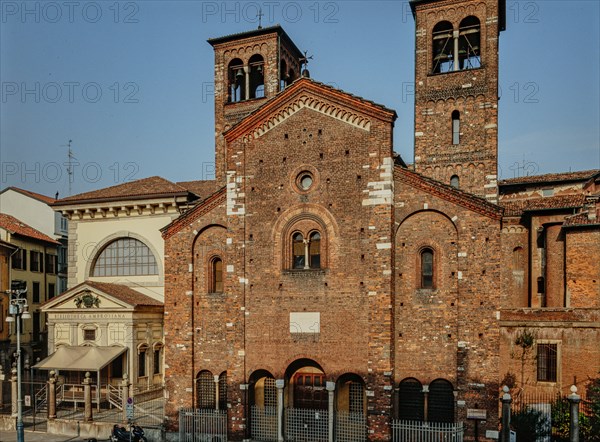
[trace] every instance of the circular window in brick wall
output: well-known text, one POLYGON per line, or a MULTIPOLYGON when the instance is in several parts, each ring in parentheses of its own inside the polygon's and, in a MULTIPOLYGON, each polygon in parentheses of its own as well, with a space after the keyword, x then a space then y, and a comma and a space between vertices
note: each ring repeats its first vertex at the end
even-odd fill
POLYGON ((302 194, 306 194, 313 191, 317 188, 319 184, 319 180, 318 171, 313 167, 309 165, 303 165, 294 170, 290 176, 290 183, 293 189, 298 193, 302 194))

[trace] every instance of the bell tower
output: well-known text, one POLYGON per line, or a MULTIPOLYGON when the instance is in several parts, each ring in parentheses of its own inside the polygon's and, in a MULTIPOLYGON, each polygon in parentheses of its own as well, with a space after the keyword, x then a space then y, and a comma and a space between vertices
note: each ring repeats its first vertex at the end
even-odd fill
POLYGON ((223 133, 284 89, 300 76, 303 55, 281 26, 278 25, 207 40, 214 47, 215 59, 214 95, 215 99, 215 177, 217 181, 225 182, 227 154, 223 133))
POLYGON ((495 203, 498 198, 497 184, 498 130, 498 53, 499 33, 505 29, 505 0, 411 0, 411 6, 416 23, 415 74, 415 171, 495 203))

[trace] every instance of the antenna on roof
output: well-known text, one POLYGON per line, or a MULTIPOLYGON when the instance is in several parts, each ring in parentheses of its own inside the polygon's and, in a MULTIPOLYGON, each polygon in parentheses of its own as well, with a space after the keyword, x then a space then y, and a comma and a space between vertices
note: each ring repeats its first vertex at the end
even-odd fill
POLYGON ((301 65, 302 63, 303 68, 301 73, 302 77, 305 77, 310 78, 310 73, 307 68, 309 61, 313 59, 313 56, 307 56, 307 51, 304 51, 304 57, 300 59, 301 65))
POLYGON ((257 13, 257 17, 259 21, 258 28, 258 29, 262 29, 262 17, 265 15, 262 12, 262 8, 259 8, 259 12, 257 13))
POLYGON ((74 170, 73 160, 77 160, 76 159, 73 154, 71 147, 72 140, 69 140, 67 145, 61 145, 61 147, 68 147, 67 157, 67 161, 66 166, 67 166, 68 184, 68 196, 70 196, 72 192, 72 186, 74 170))

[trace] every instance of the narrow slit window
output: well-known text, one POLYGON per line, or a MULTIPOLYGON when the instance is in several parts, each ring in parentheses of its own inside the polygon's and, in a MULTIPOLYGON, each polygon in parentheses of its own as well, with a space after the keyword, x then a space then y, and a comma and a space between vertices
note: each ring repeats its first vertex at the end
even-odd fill
POLYGON ((421 288, 426 289, 433 289, 433 252, 431 249, 424 249, 421 253, 421 288))
POLYGON ((458 176, 457 175, 453 175, 450 180, 450 185, 453 187, 457 189, 459 189, 460 181, 458 176))
POLYGON ((211 287, 210 293, 223 293, 223 261, 217 257, 212 260, 211 265, 211 287))
POLYGON ((452 145, 456 145, 460 144, 460 112, 456 110, 452 112, 452 145))

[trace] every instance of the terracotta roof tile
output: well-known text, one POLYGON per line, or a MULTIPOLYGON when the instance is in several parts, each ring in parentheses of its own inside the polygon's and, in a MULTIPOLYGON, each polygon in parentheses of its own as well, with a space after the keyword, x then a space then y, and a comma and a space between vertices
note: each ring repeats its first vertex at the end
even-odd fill
POLYGON ((56 199, 51 197, 34 192, 24 189, 22 189, 17 187, 11 186, 4 190, 3 192, 7 190, 12 190, 30 197, 45 203, 50 204, 55 203, 56 199))
POLYGON ((183 194, 187 193, 186 189, 164 178, 157 176, 146 178, 113 186, 72 196, 57 200, 54 205, 65 205, 70 203, 99 200, 108 200, 131 199, 137 197, 150 197, 168 194, 183 194))
POLYGON ((195 181, 189 181, 177 182, 176 184, 203 199, 211 195, 217 191, 223 186, 215 180, 197 180, 195 181))
POLYGON ((600 169, 592 169, 592 170, 558 173, 552 173, 540 175, 536 175, 513 178, 499 181, 499 186, 508 185, 544 183, 566 181, 572 181, 587 180, 600 173, 600 169))
POLYGON ((24 223, 18 219, 8 214, 0 213, 0 227, 10 232, 10 233, 54 244, 60 244, 59 242, 46 235, 43 233, 24 223))
POLYGON ((563 222, 563 227, 591 226, 596 225, 600 225, 600 213, 596 213, 595 218, 589 218, 589 212, 585 212, 575 215, 567 217, 564 223, 563 222))
POLYGON ((521 216, 524 212, 529 211, 560 209, 567 209, 581 207, 585 204, 585 195, 579 195, 566 195, 532 199, 508 201, 501 201, 500 205, 504 207, 505 211, 504 216, 521 216))
POLYGON ((88 280, 75 286, 59 296, 48 300, 45 304, 52 302, 56 302, 57 299, 69 297, 70 296, 84 286, 89 286, 103 292, 135 307, 140 306, 156 306, 163 307, 163 303, 155 299, 145 295, 125 285, 113 283, 106 283, 88 280))

